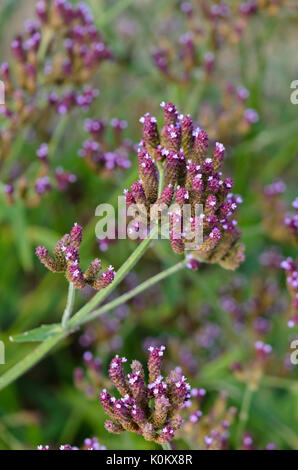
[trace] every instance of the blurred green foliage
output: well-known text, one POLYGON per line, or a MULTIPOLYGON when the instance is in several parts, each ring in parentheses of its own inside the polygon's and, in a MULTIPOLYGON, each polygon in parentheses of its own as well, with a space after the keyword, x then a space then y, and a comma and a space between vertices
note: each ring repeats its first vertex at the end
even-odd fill
MULTIPOLYGON (((223 80, 242 84, 250 91, 249 106, 257 109, 261 119, 250 132, 229 147, 226 169, 235 179, 235 191, 243 195, 244 203, 241 208, 239 224, 243 231, 247 259, 239 271, 248 281, 248 295, 252 288, 250 281, 258 270, 258 255, 273 242, 262 232, 259 188, 278 177, 286 181, 288 187, 286 196, 291 202, 297 190, 298 107, 290 103, 290 82, 297 78, 297 23, 286 15, 256 17, 239 44, 228 50, 215 81, 201 85, 198 79, 183 87, 165 81, 154 67, 150 53, 158 38, 155 33, 164 19, 176 14, 178 1, 89 0, 98 25, 102 29, 117 60, 103 65, 96 82, 102 93, 88 115, 108 118, 116 117, 128 120, 127 136, 137 143, 141 136, 138 118, 147 111, 161 117, 159 104, 162 100, 175 102, 181 113, 198 113, 201 101, 217 102, 219 82, 223 80), (125 20, 130 22, 134 34, 127 44, 121 35, 119 24, 125 20)), ((103 202, 116 202, 116 198, 135 178, 136 170, 133 166, 125 175, 109 181, 92 174, 77 156, 77 151, 84 138, 83 117, 77 114, 71 117, 53 158, 57 164, 78 175, 79 182, 74 189, 62 196, 57 192, 50 193, 36 209, 25 209, 21 203, 9 208, 0 199, 0 312, 1 338, 6 344, 6 366, 0 366, 1 373, 25 356, 32 349, 32 345, 9 343, 9 336, 38 326, 42 323, 58 323, 63 311, 67 293, 67 284, 61 277, 47 272, 34 257, 34 247, 41 243, 49 248, 77 221, 85 227, 81 256, 86 266, 93 256, 100 256, 105 264, 115 264, 116 270, 133 250, 133 242, 121 241, 104 253, 99 253, 94 231, 96 206, 103 202)), ((39 443, 65 443, 80 444, 86 436, 95 436, 109 449, 141 449, 154 447, 137 436, 127 433, 120 436, 108 435, 103 426, 105 417, 97 399, 89 399, 73 386, 73 369, 82 363, 82 349, 78 344, 76 334, 25 376, 0 393, 0 449, 34 448, 39 443)), ((130 359, 145 359, 142 344, 145 338, 159 336, 161 325, 166 325, 165 335, 183 336, 172 315, 178 306, 199 316, 202 303, 209 302, 215 310, 218 323, 229 332, 232 322, 223 311, 216 295, 222 285, 231 282, 235 274, 210 265, 197 273, 184 272, 166 280, 160 287, 160 303, 151 305, 149 301, 141 315, 126 318, 121 327, 122 344, 121 353, 130 359)), ((288 379, 264 377, 260 389, 253 397, 246 428, 253 432, 259 445, 264 447, 267 442, 274 441, 279 448, 298 448, 298 366, 288 379)), ((245 387, 235 380, 230 370, 230 364, 242 357, 244 361, 247 353, 243 339, 232 335, 223 354, 206 364, 191 382, 192 386, 204 386, 210 393, 210 402, 217 390, 227 390, 232 404, 240 408, 245 387)), ((159 241, 135 269, 141 280, 174 264, 179 259, 171 251, 166 241, 159 241)), ((25 10, 20 21, 18 11, 24 2, 10 0, 1 3, 0 26, 1 39, 22 29, 25 10)), ((271 342, 277 355, 289 350, 288 329, 279 325, 271 334, 271 342)), ((106 370, 111 355, 98 344, 97 349, 106 370)), ((280 245, 283 254, 295 256, 295 248, 280 245)), ((86 301, 82 296, 77 296, 77 308, 86 301)), ((178 448, 187 448, 187 442, 177 441, 178 448)), ((23 153, 35 153, 36 149, 25 147, 23 153)), ((1 61, 7 58, 5 50, 0 52, 1 61)), ((235 446, 236 433, 232 433, 232 441, 235 446)))

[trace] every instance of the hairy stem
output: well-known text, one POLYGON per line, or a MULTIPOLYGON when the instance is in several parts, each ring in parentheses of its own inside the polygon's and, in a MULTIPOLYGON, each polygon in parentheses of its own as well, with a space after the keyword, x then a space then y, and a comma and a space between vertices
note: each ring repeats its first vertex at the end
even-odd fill
POLYGON ((41 64, 44 60, 48 50, 50 44, 54 36, 54 32, 52 30, 48 29, 44 30, 43 39, 39 48, 38 55, 38 59, 41 64))
POLYGON ((45 341, 31 352, 28 356, 15 365, 0 377, 0 390, 3 389, 30 369, 46 356, 48 352, 67 336, 71 333, 71 329, 78 327, 84 318, 101 302, 110 294, 125 277, 147 250, 152 240, 158 234, 158 229, 156 226, 150 233, 148 237, 141 243, 121 267, 116 275, 114 280, 108 287, 97 294, 81 309, 72 317, 68 323, 68 329, 52 337, 45 341))
POLYGON ((249 412, 253 395, 253 394, 255 390, 248 381, 244 393, 240 412, 237 432, 237 436, 238 442, 240 442, 248 420, 249 416, 249 412))
POLYGON ((167 444, 162 444, 163 451, 164 450, 172 450, 170 443, 165 443, 167 444))
POLYGON ((163 189, 164 183, 164 170, 159 163, 158 167, 159 173, 159 183, 158 192, 158 196, 159 198, 161 194, 163 189))
POLYGON ((144 254, 148 248, 152 241, 156 236, 158 232, 158 228, 156 225, 151 231, 148 236, 136 249, 132 254, 120 268, 115 276, 114 281, 107 287, 103 290, 99 292, 83 307, 73 316, 69 323, 70 328, 79 326, 83 319, 109 295, 127 275, 139 260, 144 254))
POLYGON ((62 318, 62 322, 61 324, 63 329, 66 329, 68 325, 69 318, 70 318, 73 311, 74 304, 75 298, 75 287, 73 283, 69 283, 68 294, 67 302, 62 318))
POLYGON ((46 356, 46 354, 64 338, 67 334, 62 333, 47 340, 42 343, 37 347, 28 355, 22 360, 10 369, 0 377, 0 390, 4 388, 11 383, 21 376, 35 365, 42 359, 46 356))

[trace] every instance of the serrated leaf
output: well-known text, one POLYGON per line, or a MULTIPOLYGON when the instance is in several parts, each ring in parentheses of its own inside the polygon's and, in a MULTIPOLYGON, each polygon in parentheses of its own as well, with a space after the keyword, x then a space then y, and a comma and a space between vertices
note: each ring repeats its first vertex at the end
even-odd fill
POLYGON ((60 333, 61 333, 62 329, 60 324, 52 324, 50 325, 42 325, 42 326, 29 331, 14 336, 10 338, 11 341, 20 343, 25 342, 41 342, 46 340, 60 333))

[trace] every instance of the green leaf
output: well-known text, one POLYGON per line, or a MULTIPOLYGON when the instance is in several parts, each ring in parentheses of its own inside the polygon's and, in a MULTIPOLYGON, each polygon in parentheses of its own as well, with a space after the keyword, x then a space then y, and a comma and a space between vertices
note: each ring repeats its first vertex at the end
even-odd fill
POLYGON ((23 201, 18 201, 14 206, 10 208, 9 215, 12 227, 14 240, 21 265, 25 271, 32 271, 33 267, 33 251, 29 240, 27 236, 27 217, 26 210, 22 202, 23 201))
POLYGON ((42 325, 42 326, 26 332, 10 337, 10 341, 19 343, 26 342, 41 342, 46 340, 62 332, 61 324, 52 324, 50 325, 42 325))

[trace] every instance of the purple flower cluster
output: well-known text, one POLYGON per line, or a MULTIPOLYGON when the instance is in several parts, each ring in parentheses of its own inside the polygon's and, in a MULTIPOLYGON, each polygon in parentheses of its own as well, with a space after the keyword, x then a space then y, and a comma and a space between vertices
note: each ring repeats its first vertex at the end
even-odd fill
MULTIPOLYGON (((64 444, 59 446, 59 450, 67 451, 70 450, 70 451, 77 450, 106 450, 106 447, 101 445, 98 441, 98 439, 94 437, 95 438, 86 438, 82 447, 81 448, 75 447, 77 446, 72 446, 68 444, 64 444)), ((52 450, 49 445, 39 445, 36 450, 52 450)))
POLYGON ((199 121, 208 131, 209 137, 213 139, 217 138, 226 143, 229 143, 238 137, 249 132, 254 124, 259 121, 259 116, 256 110, 249 108, 247 103, 250 95, 249 91, 244 86, 235 86, 233 83, 229 82, 225 84, 222 94, 221 93, 220 105, 215 107, 208 103, 203 102, 200 108, 199 121))
POLYGON ((195 399, 189 410, 188 418, 181 434, 188 437, 190 441, 195 443, 199 448, 209 450, 224 450, 228 448, 228 445, 230 434, 229 430, 235 419, 237 410, 233 407, 228 407, 228 395, 224 392, 219 393, 212 406, 205 415, 200 409, 197 409, 198 405, 202 409, 202 402, 206 392, 204 389, 193 389, 197 392, 192 394, 195 399))
POLYGON ((87 119, 85 122, 85 129, 91 137, 83 143, 83 148, 79 150, 79 156, 83 158, 88 166, 93 171, 102 175, 112 175, 115 169, 120 169, 124 170, 130 168, 131 162, 129 157, 134 148, 133 144, 128 140, 123 138, 122 132, 127 126, 127 122, 114 118, 110 121, 110 125, 113 129, 114 139, 113 150, 110 149, 111 146, 106 138, 107 128, 107 124, 105 120, 101 119, 87 119))
POLYGON ((29 207, 38 204, 42 195, 53 187, 51 179, 56 182, 56 187, 63 191, 67 188, 68 184, 74 182, 76 178, 59 167, 51 175, 51 169, 49 164, 47 143, 44 138, 50 139, 58 117, 68 114, 74 107, 87 111, 98 94, 98 90, 92 88, 88 83, 97 71, 102 62, 111 58, 111 53, 104 43, 101 34, 96 27, 88 5, 83 2, 74 5, 66 0, 41 0, 36 3, 36 19, 25 22, 26 34, 16 36, 11 45, 14 64, 3 63, 0 68, 0 78, 5 83, 6 101, 0 110, 5 122, 0 130, 0 162, 5 162, 11 154, 15 138, 21 137, 33 121, 36 137, 42 143, 36 154, 41 165, 36 174, 29 172, 22 162, 22 174, 12 175, 7 166, 4 177, 8 180, 5 189, 9 203, 13 203, 15 198, 23 198, 29 207))
POLYGON ((170 219, 170 240, 173 251, 180 254, 184 253, 186 240, 190 240, 189 235, 193 234, 202 229, 203 233, 203 241, 190 253, 194 258, 210 263, 218 263, 226 269, 236 269, 244 260, 244 246, 240 241, 241 232, 237 227, 235 212, 242 201, 241 197, 232 194, 233 180, 229 177, 224 178, 220 170, 224 159, 225 149, 222 143, 216 142, 211 155, 207 155, 209 142, 207 132, 195 126, 190 116, 179 114, 174 104, 162 102, 161 105, 164 111, 165 126, 159 131, 156 118, 147 113, 140 120, 143 126, 143 137, 138 152, 139 181, 133 184, 130 191, 125 190, 127 206, 134 204, 140 205, 147 211, 148 215, 161 212, 166 205, 170 219), (183 207, 186 204, 191 206, 191 212, 186 220, 183 207), (159 181, 161 171, 164 175, 163 183, 159 194, 159 181), (204 212, 198 217, 196 209, 200 204, 204 212), (168 210, 173 201, 174 209, 168 210))
POLYGON ((106 385, 106 381, 102 372, 102 362, 100 358, 96 357, 89 351, 84 351, 83 357, 84 367, 79 367, 75 368, 73 375, 74 384, 77 388, 85 393, 87 397, 94 397, 97 389, 106 385))
POLYGON ((82 227, 75 223, 70 234, 64 235, 56 244, 54 250, 54 258, 51 256, 46 248, 42 246, 36 247, 36 254, 39 259, 50 271, 58 273, 61 272, 65 273, 66 279, 78 289, 83 290, 87 285, 97 290, 101 290, 113 282, 115 275, 114 267, 110 266, 105 272, 101 273, 102 269, 101 263, 99 259, 94 259, 84 273, 83 272, 80 267, 79 249, 82 241, 82 227))
POLYGON ((290 306, 291 317, 288 323, 288 327, 292 328, 296 325, 298 325, 298 262, 289 257, 281 262, 281 268, 285 269, 286 277, 287 287, 291 297, 291 308, 290 306))
POLYGON ((161 374, 161 364, 165 347, 153 347, 149 347, 150 353, 148 363, 149 381, 146 385, 144 369, 139 361, 134 360, 131 365, 131 372, 127 376, 122 365, 128 360, 116 356, 111 362, 109 372, 110 378, 123 398, 117 399, 111 396, 105 388, 100 395, 100 401, 104 410, 112 420, 106 421, 105 426, 109 432, 119 434, 126 430, 140 434, 148 441, 153 441, 160 444, 164 444, 172 440, 183 423, 180 413, 185 404, 190 397, 190 387, 180 370, 173 370, 165 379, 161 374))
POLYGON ((199 68, 207 78, 213 73, 219 58, 219 50, 226 46, 237 44, 248 26, 249 20, 258 10, 256 0, 250 0, 240 4, 231 5, 227 2, 193 2, 187 1, 181 3, 181 10, 185 23, 183 32, 177 40, 177 26, 173 27, 175 37, 169 37, 168 30, 165 26, 161 32, 160 43, 167 44, 155 49, 152 54, 154 64, 166 79, 183 84, 195 77, 199 68), (166 40, 162 37, 167 33, 166 40))
POLYGON ((281 196, 286 191, 286 184, 281 180, 275 180, 270 184, 265 186, 263 193, 264 217, 263 223, 266 231, 270 237, 278 241, 284 242, 288 242, 297 246, 298 244, 298 198, 296 197, 292 203, 293 212, 289 211, 285 202, 281 196))
MULTIPOLYGON (((255 445, 253 437, 251 433, 249 432, 245 432, 242 439, 242 450, 257 450, 257 448, 255 445)), ((276 450, 276 444, 272 442, 270 442, 266 445, 265 450, 276 450)))

